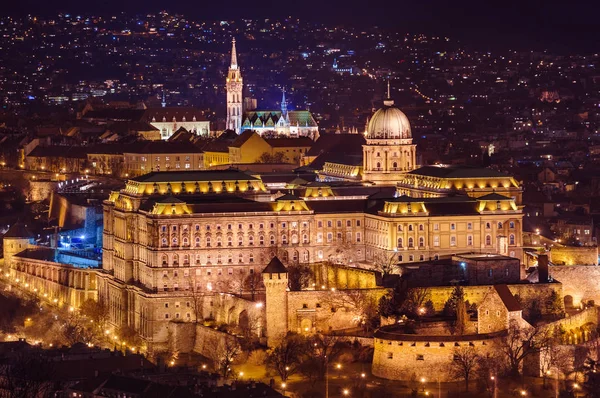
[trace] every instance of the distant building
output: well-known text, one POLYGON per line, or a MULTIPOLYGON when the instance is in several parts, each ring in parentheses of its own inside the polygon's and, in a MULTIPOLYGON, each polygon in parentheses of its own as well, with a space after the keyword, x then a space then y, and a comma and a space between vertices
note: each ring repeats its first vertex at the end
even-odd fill
POLYGON ((235 38, 232 43, 231 60, 226 81, 227 97, 227 119, 226 128, 234 131, 238 134, 248 130, 256 131, 259 135, 273 134, 291 137, 309 137, 315 141, 318 137, 318 126, 310 111, 288 111, 285 91, 282 93, 281 110, 256 110, 256 100, 243 99, 243 79, 237 61, 235 38))

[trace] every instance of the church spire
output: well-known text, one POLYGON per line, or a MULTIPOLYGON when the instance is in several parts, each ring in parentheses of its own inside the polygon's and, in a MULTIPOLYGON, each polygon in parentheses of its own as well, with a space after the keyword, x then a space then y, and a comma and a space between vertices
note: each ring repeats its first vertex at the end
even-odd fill
POLYGON ((283 116, 287 115, 287 103, 285 95, 285 88, 283 88, 282 91, 281 110, 283 116))
POLYGON ((235 38, 233 38, 232 43, 231 58, 231 62, 230 69, 236 69, 238 68, 237 61, 236 47, 235 44, 236 43, 235 38))

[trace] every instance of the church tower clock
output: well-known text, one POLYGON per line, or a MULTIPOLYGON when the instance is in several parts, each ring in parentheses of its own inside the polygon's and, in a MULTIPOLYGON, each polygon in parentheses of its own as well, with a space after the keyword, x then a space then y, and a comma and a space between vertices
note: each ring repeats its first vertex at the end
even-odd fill
POLYGON ((232 44, 231 59, 231 63, 228 71, 228 75, 226 80, 227 100, 227 117, 226 128, 234 131, 238 134, 241 134, 242 112, 243 82, 240 70, 237 63, 237 56, 236 52, 235 39, 233 39, 232 44))

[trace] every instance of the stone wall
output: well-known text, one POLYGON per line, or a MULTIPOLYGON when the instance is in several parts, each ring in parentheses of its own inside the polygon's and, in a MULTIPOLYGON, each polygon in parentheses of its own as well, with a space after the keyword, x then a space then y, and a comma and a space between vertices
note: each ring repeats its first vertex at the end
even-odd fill
POLYGON ((322 331, 332 331, 351 328, 358 326, 362 313, 361 308, 370 302, 376 305, 381 297, 387 293, 390 289, 380 288, 373 289, 327 290, 288 292, 288 331, 303 333, 312 333, 322 331))
POLYGON ((566 265, 570 266, 575 265, 598 265, 598 247, 552 247, 550 254, 550 261, 556 265, 566 265))
POLYGON ((316 263, 312 265, 316 287, 323 286, 326 288, 345 289, 359 289, 372 288, 376 287, 376 273, 370 270, 363 269, 328 263, 316 263))
POLYGON ((32 201, 42 201, 50 198, 52 194, 56 189, 58 185, 57 181, 32 180, 29 184, 29 192, 28 199, 32 201))
POLYGON ((473 347, 479 355, 484 355, 494 349, 496 344, 495 339, 491 338, 484 339, 482 335, 454 337, 450 336, 432 336, 399 335, 386 339, 380 338, 376 336, 374 340, 374 352, 372 368, 373 375, 387 379, 400 380, 411 380, 414 376, 418 381, 423 377, 428 382, 438 381, 431 379, 435 368, 435 378, 439 377, 441 382, 453 380, 449 375, 448 368, 454 357, 455 350, 464 347, 473 347))
MULTIPOLYGON (((509 289, 513 295, 518 296, 524 308, 528 307, 532 300, 541 300, 550 295, 552 291, 556 291, 562 298, 562 287, 560 283, 530 284, 524 283, 522 284, 514 284, 508 285, 509 289)), ((442 287, 427 287, 430 293, 430 297, 436 311, 442 311, 446 302, 450 297, 455 287, 450 286, 442 287)), ((493 285, 483 285, 481 286, 463 286, 465 300, 472 304, 480 305, 493 285)))
POLYGON ((565 305, 579 306, 582 301, 586 302, 593 299, 596 303, 600 303, 600 267, 594 266, 550 266, 549 271, 550 275, 557 281, 562 283, 563 297, 565 297, 565 305))

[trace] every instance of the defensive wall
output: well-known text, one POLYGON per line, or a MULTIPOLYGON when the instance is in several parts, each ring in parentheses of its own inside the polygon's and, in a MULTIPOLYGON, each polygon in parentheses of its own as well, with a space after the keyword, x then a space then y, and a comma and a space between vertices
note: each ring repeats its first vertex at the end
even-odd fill
POLYGON ((549 253, 549 260, 556 265, 565 265, 569 266, 578 265, 598 265, 598 247, 569 247, 565 246, 563 247, 552 247, 549 253))
POLYGON ((550 266, 549 273, 554 279, 562 284, 562 291, 566 306, 573 306, 578 307, 582 302, 586 302, 593 300, 600 305, 600 267, 596 266, 550 266))

